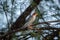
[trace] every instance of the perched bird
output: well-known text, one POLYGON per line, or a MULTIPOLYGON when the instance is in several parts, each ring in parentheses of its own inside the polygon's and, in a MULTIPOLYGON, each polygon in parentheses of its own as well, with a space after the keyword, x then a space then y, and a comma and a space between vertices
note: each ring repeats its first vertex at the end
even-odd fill
POLYGON ((23 26, 22 29, 26 28, 31 29, 32 29, 32 26, 31 26, 34 21, 35 21, 36 17, 38 14, 36 13, 34 13, 29 19, 23 26))

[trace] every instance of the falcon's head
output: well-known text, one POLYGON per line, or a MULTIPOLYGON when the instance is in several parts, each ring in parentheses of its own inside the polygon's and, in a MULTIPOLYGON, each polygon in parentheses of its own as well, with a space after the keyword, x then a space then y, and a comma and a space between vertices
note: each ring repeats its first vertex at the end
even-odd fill
POLYGON ((31 16, 37 16, 39 14, 35 13, 31 16))

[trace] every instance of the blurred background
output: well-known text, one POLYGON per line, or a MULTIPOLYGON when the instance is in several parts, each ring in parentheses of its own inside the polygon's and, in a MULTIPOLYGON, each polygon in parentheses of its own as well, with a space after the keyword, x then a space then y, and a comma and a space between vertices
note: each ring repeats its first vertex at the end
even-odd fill
MULTIPOLYGON (((39 15, 37 17, 33 24, 34 26, 33 26, 34 28, 40 28, 40 30, 25 30, 25 31, 18 31, 13 33, 13 34, 9 40, 60 40, 60 0, 42 0, 39 2, 39 4, 37 4, 38 3, 38 0, 37 1, 34 1, 34 0, 0 0, 0 36, 1 38, 0 39, 2 40, 3 39, 4 40, 4 37, 1 37, 4 36, 7 32, 10 32, 8 30, 10 30, 11 27, 15 22, 18 27, 18 24, 16 22, 19 21, 19 20, 17 20, 18 18, 21 17, 20 20, 22 20, 23 23, 24 25, 27 22, 26 20, 28 20, 28 18, 31 15, 35 12, 39 15), (28 8, 32 7, 32 9, 31 9, 32 11, 28 10, 28 8), (28 11, 30 11, 29 13, 31 14, 27 15, 26 13, 28 13, 28 11), (25 17, 25 22, 22 19, 23 19, 23 17, 25 17), (21 17, 23 13, 24 14, 23 17, 21 17), (26 15, 27 17, 24 16, 26 15), (36 5, 35 7, 34 5, 36 5), (34 24, 36 24, 35 26, 34 24), (28 10, 28 11, 27 11, 28 10), (21 19, 22 18, 22 19, 21 19)), ((10 37, 7 37, 5 38, 6 39, 10 37)), ((8 33, 8 35, 11 35, 8 33)), ((21 25, 20 23, 19 25, 21 25)), ((14 30, 16 30, 15 28, 14 30)), ((20 22, 21 23, 21 22, 20 22)))

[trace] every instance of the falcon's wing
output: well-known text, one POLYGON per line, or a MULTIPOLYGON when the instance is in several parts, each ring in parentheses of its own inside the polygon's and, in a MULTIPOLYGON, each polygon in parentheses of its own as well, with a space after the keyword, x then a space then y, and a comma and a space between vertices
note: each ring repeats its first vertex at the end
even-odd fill
POLYGON ((30 14, 28 17, 27 15, 26 22, 28 22, 32 16, 30 14))

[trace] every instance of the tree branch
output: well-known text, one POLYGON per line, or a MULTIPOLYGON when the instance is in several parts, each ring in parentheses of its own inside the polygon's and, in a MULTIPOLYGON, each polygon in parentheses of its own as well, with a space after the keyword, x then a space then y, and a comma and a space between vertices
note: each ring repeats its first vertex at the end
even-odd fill
POLYGON ((36 24, 32 24, 31 26, 33 26, 41 24, 46 24, 56 22, 60 22, 60 20, 56 20, 54 21, 50 21, 44 22, 40 22, 36 24))

